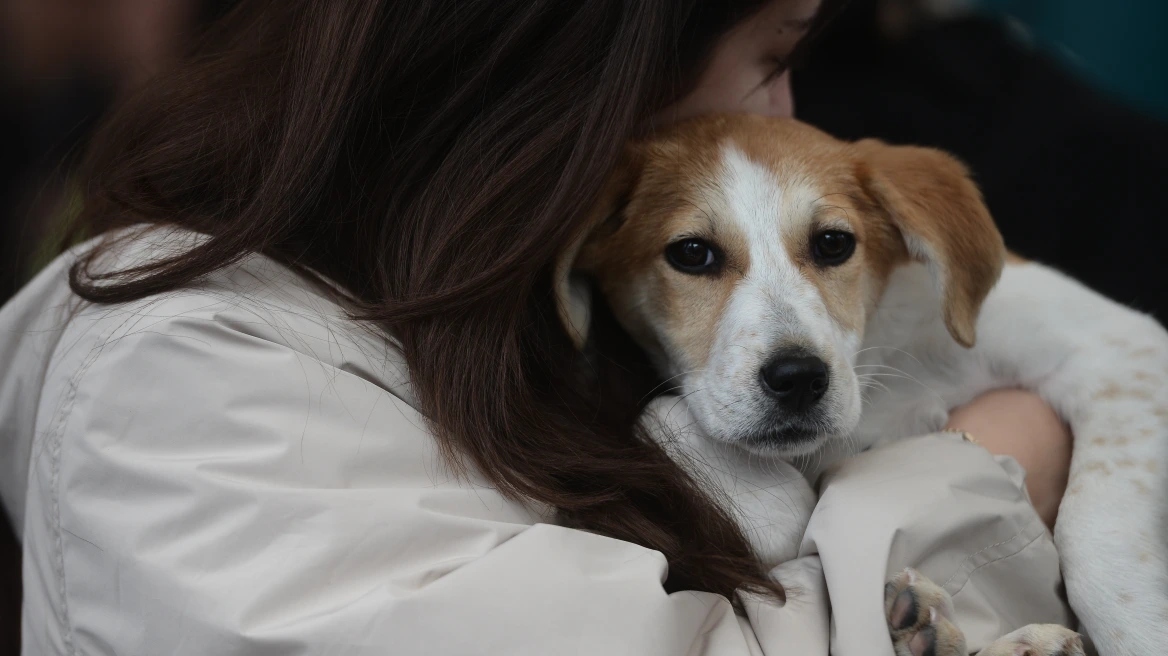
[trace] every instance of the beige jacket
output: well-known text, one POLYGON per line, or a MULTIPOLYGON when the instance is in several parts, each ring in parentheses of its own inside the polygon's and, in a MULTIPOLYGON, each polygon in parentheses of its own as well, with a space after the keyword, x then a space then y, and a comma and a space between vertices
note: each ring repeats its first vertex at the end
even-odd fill
MULTIPOLYGON (((347 320, 336 304, 269 259, 255 256, 191 289, 112 308, 79 303, 66 286, 67 255, 53 264, 0 312, 0 496, 24 543, 24 654, 260 655, 273 654, 636 654, 890 655, 881 606, 885 575, 912 564, 952 592, 972 649, 1026 622, 1069 620, 1057 593, 1059 571, 1049 536, 1026 502, 1018 469, 952 437, 928 436, 866 454, 831 474, 795 557, 774 569, 776 577, 799 591, 783 606, 751 600, 740 618, 725 598, 704 592, 665 593, 666 564, 661 554, 636 545, 554 525, 547 508, 508 501, 475 475, 461 481, 450 475, 411 400, 407 373, 394 345, 347 320)), ((150 258, 176 245, 174 235, 161 242, 139 241, 125 259, 150 258)))

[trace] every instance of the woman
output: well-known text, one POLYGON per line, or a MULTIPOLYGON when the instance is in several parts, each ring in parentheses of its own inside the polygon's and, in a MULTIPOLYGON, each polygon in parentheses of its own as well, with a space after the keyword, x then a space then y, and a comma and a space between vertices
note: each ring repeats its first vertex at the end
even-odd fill
MULTIPOLYGON (((783 597, 781 585, 759 564, 740 528, 637 424, 638 401, 612 392, 617 364, 602 362, 597 386, 570 375, 576 356, 552 309, 549 267, 574 231, 626 139, 661 122, 716 109, 791 114, 786 61, 835 8, 809 0, 735 3, 499 0, 443 1, 245 1, 210 34, 190 63, 122 108, 93 145, 81 231, 103 239, 55 262, 2 311, 3 500, 25 543, 25 652, 210 653, 552 653, 567 646, 586 653, 748 653, 749 645, 789 648, 800 638, 825 652, 826 622, 816 564, 805 560, 785 570, 807 595, 805 604, 744 603, 745 619, 736 618, 728 599, 783 597)), ((1042 472, 1034 452, 1068 440, 1052 413, 1028 397, 1006 394, 971 405, 961 427, 1015 445, 1022 464, 1042 472), (998 405, 1021 408, 1031 425, 1018 436, 995 424, 998 405)), ((1055 508, 1066 466, 1057 455, 1043 485, 1030 487, 1037 503, 1055 508)))

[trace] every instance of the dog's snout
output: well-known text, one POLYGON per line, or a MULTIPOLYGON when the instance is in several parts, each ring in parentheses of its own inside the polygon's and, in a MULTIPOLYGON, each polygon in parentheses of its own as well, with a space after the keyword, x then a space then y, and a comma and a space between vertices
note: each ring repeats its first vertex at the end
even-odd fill
POLYGON ((829 373, 826 364, 818 357, 806 355, 785 355, 777 357, 764 366, 761 371, 761 378, 764 389, 786 409, 792 412, 804 412, 822 398, 829 385, 829 373))

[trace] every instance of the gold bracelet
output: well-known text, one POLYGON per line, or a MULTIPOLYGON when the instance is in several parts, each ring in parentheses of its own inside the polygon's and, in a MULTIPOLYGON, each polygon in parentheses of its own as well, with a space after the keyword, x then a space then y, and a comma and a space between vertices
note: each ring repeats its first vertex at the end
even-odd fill
POLYGON ((958 429, 946 429, 942 432, 947 432, 959 434, 963 439, 965 441, 972 443, 972 444, 980 446, 980 443, 976 440, 972 434, 967 431, 962 430, 958 429))

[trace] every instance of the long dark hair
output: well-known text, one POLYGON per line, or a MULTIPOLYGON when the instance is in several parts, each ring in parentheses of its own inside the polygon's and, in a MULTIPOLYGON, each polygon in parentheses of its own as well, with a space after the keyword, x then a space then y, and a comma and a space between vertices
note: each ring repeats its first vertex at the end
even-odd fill
POLYGON ((182 226, 210 237, 181 256, 130 270, 100 272, 92 256, 80 260, 70 274, 74 292, 95 303, 123 302, 179 288, 251 252, 263 252, 300 271, 327 277, 345 288, 355 317, 375 322, 402 345, 418 403, 451 461, 475 467, 505 494, 555 506, 563 523, 660 550, 669 560, 668 588, 706 590, 729 596, 740 587, 782 596, 782 589, 766 575, 736 523, 636 425, 637 402, 601 389, 612 376, 577 377, 565 373, 578 359, 556 318, 551 289, 552 262, 576 230, 626 142, 653 112, 682 93, 717 37, 764 3, 684 0, 245 0, 210 30, 188 62, 123 106, 95 137, 86 166, 87 199, 77 228, 90 235, 141 222, 182 226))

